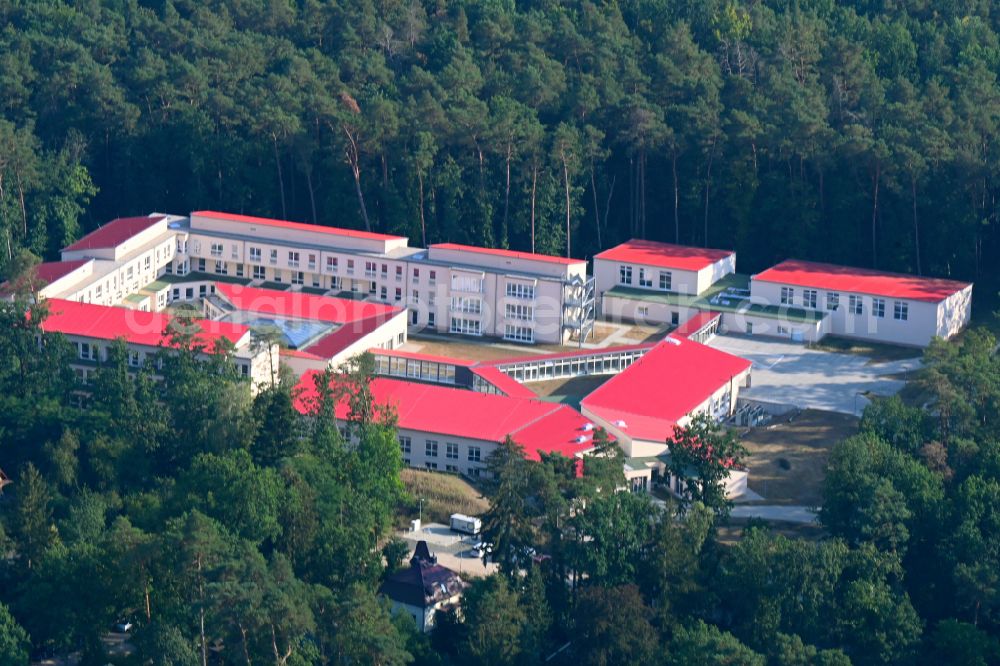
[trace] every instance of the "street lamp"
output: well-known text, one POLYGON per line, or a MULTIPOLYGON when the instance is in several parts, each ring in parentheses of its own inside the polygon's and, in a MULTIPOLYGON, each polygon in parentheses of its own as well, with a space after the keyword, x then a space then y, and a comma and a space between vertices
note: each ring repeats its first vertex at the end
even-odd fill
POLYGON ((418 523, 421 527, 421 531, 423 529, 422 518, 422 506, 424 502, 424 498, 419 498, 418 501, 419 508, 418 519, 418 523))

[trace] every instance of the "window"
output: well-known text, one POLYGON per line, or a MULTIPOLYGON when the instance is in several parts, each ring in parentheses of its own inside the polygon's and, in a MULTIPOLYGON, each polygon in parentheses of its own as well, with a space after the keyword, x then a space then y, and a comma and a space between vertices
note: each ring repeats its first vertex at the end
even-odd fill
POLYGON ((231 249, 231 258, 235 259, 239 258, 239 249, 238 245, 234 244, 231 249))
POLYGON ((777 328, 777 333, 780 335, 787 335, 790 333, 789 332, 788 328, 782 325, 778 325, 777 328))
POLYGON ((327 271, 331 272, 335 272, 338 267, 338 258, 336 257, 328 256, 326 259, 326 267, 327 271))
POLYGON ((412 293, 411 300, 412 304, 418 304, 419 302, 419 291, 414 290, 412 293))
POLYGON ((350 276, 354 274, 354 260, 348 258, 347 263, 347 272, 350 276))
POLYGON ((242 263, 238 263, 237 265, 236 263, 236 276, 239 277, 244 277, 244 270, 245 272, 244 266, 242 263))
POLYGON ((407 436, 399 436, 399 440, 401 453, 406 454, 411 453, 411 438, 407 436))
POLYGON ((620 265, 619 270, 619 284, 631 284, 632 278, 632 267, 625 265, 620 265))
POLYGON ((139 352, 135 351, 129 351, 128 356, 128 362, 129 366, 134 367, 138 367, 140 364, 140 356, 139 352))
POLYGON ((457 474, 459 470, 457 466, 448 464, 445 468, 447 472, 455 473, 457 474))
POLYGON ((672 287, 672 273, 668 271, 659 271, 659 289, 665 291, 670 291, 672 287))
POLYGON ((790 305, 793 303, 794 295, 794 289, 789 287, 782 287, 780 297, 780 303, 784 305, 790 305))
POLYGON ((291 267, 298 267, 300 259, 300 253, 296 251, 288 251, 288 265, 291 267))
POLYGON ((127 279, 131 279, 133 277, 134 273, 134 267, 132 266, 128 266, 126 273, 126 275, 127 279))
POLYGON ((679 325, 679 313, 677 312, 671 312, 671 325, 675 326, 679 325))
POLYGON ((396 288, 394 294, 394 300, 397 301, 401 301, 402 299, 402 292, 401 288, 396 288))
POLYGON ((211 243, 211 256, 216 257, 221 257, 223 253, 223 245, 220 243, 211 243))
POLYGON ((319 275, 313 274, 312 277, 312 286, 316 288, 321 288, 322 280, 321 282, 321 277, 319 275))
POLYGON ((438 457, 438 442, 434 440, 425 440, 425 455, 428 457, 438 457))
POLYGON ((215 274, 226 275, 228 274, 228 267, 226 262, 220 261, 215 261, 215 274))
POLYGON ((273 265, 277 265, 278 251, 275 249, 271 249, 269 256, 269 262, 273 265))
POLYGON ((474 467, 470 467, 468 470, 468 474, 473 477, 479 478, 481 475, 481 469, 477 467, 473 468, 474 467))
POLYGON ((452 290, 476 293, 481 293, 483 290, 483 281, 481 277, 475 276, 457 274, 452 276, 452 290))
POLYGON ((446 443, 446 458, 451 459, 455 459, 457 460, 459 456, 458 451, 458 445, 454 443, 446 443))
POLYGON ((381 267, 381 277, 383 278, 387 278, 388 272, 388 268, 387 264, 382 264, 381 267))
POLYGON ((527 300, 531 300, 535 298, 535 287, 532 285, 517 283, 506 283, 506 297, 515 298, 527 300))
POLYGON ((403 277, 403 266, 397 265, 395 268, 395 277, 396 281, 402 281, 403 277))
POLYGON ((803 292, 803 307, 815 309, 817 306, 817 290, 805 289, 803 292))
POLYGON ((481 462, 481 448, 477 446, 470 446, 468 452, 468 460, 471 462, 481 462))
POLYGON ((376 274, 376 263, 367 261, 365 263, 365 271, 364 273, 365 277, 370 277, 374 278, 376 274))
POLYGON ((472 335, 481 335, 481 325, 480 321, 468 319, 452 317, 450 323, 450 332, 454 333, 472 335))
POLYGON ((435 326, 436 317, 436 313, 432 312, 428 312, 428 325, 433 327, 434 326, 435 326))
POLYGON ((639 270, 638 281, 639 279, 639 286, 646 288, 652 287, 652 280, 647 274, 644 268, 640 267, 639 270))
POLYGON ((849 295, 849 313, 855 315, 859 315, 863 314, 863 309, 862 298, 854 295, 849 295))
MULTIPOLYGON (((387 287, 383 286, 380 290, 380 300, 384 301, 387 300, 387 287)), ((372 292, 374 292, 375 287, 375 283, 372 283, 372 292)))
POLYGON ((894 319, 904 321, 908 320, 908 303, 899 301, 894 301, 894 319))
POLYGON ((872 298, 872 312, 874 317, 880 318, 884 318, 885 314, 885 300, 881 298, 872 298))
POLYGON ((415 268, 413 269, 412 278, 412 282, 414 283, 418 283, 419 281, 419 276, 420 274, 419 269, 415 268))
POLYGON ((197 264, 197 270, 200 272, 205 272, 206 268, 206 260, 203 258, 199 258, 197 264))
POLYGON ((249 257, 251 262, 260 262, 262 258, 261 248, 257 247, 249 247, 249 257))
POLYGON ((429 281, 430 285, 435 285, 436 283, 436 271, 434 270, 430 270, 429 273, 429 281))
POLYGON ((534 341, 533 336, 533 329, 528 327, 506 324, 505 327, 504 339, 519 342, 526 342, 530 343, 534 341))
POLYGON ((641 316, 648 316, 649 314, 649 307, 647 306, 639 306, 638 309, 638 314, 641 316))
POLYGON ((79 354, 80 358, 86 360, 90 360, 92 357, 92 349, 90 343, 80 343, 79 354))
POLYGON ((311 270, 315 270, 316 266, 316 254, 308 254, 308 268, 311 270))
POLYGON ((533 307, 528 305, 514 304, 509 303, 505 305, 505 315, 507 319, 514 319, 528 321, 533 321, 533 307))
POLYGON ((341 279, 337 276, 333 276, 330 281, 331 285, 331 289, 337 290, 341 290, 341 279))
POLYGON ((826 310, 834 310, 838 309, 839 305, 839 293, 835 292, 828 292, 826 295, 826 310))
POLYGON ((252 275, 253 279, 258 280, 262 280, 266 279, 266 271, 265 267, 254 265, 252 271, 253 269, 252 275))
POLYGON ((304 284, 304 273, 300 271, 291 271, 291 283, 294 284, 300 285, 304 284))
POLYGON ((452 310, 465 313, 480 314, 482 310, 482 302, 480 298, 466 297, 453 297, 451 305, 452 310))

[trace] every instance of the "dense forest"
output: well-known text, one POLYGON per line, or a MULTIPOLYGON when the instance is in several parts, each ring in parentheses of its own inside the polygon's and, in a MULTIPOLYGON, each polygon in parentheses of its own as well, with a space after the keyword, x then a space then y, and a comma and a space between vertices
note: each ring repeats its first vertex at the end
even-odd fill
POLYGON ((0 1, 0 222, 7 261, 21 245, 50 258, 63 243, 117 215, 210 208, 406 234, 416 242, 453 241, 585 256, 630 236, 737 248, 743 270, 754 271, 788 256, 977 280, 994 294, 1000 248, 997 211, 1000 107, 1000 16, 992 2, 780 0, 465 1, 283 0, 95 0, 68 2, 0 1))
POLYGON ((393 617, 375 592, 383 579, 404 564, 409 547, 391 533, 419 510, 400 482, 402 460, 391 410, 372 402, 370 354, 320 376, 308 417, 298 414, 291 380, 252 396, 221 348, 206 357, 187 326, 171 331, 172 348, 131 376, 126 347, 119 341, 84 387, 66 367, 73 350, 61 336, 40 331, 45 310, 20 301, 0 305, 0 453, 12 482, 0 496, 0 664, 25 664, 29 655, 77 653, 85 666, 193 666, 202 664, 493 666, 650 664, 665 666, 909 664, 983 666, 1000 663, 1000 360, 992 334, 970 330, 960 343, 934 343, 916 382, 929 408, 909 407, 897 398, 877 399, 865 411, 857 434, 833 447, 823 491, 822 537, 788 538, 752 522, 734 544, 719 539, 729 508, 720 489, 727 465, 746 455, 733 434, 702 418, 677 431, 668 443, 679 464, 703 480, 702 490, 681 502, 656 503, 646 493, 608 492, 625 485, 622 450, 596 431, 597 454, 582 465, 556 454, 531 462, 513 439, 490 454, 481 488, 489 502, 482 529, 500 571, 471 581, 459 613, 444 613, 431 637, 421 634, 406 612, 393 617), (131 656, 106 655, 108 631, 120 617, 134 620, 131 656), (349 399, 350 413, 345 434, 333 426, 334 402, 349 399), (88 409, 75 408, 70 396, 83 389, 90 396, 88 409))

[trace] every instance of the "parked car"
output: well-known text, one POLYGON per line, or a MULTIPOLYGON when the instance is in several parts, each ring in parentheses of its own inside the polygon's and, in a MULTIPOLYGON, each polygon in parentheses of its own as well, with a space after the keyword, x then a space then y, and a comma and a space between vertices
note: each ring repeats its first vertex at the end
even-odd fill
POLYGON ((134 626, 134 624, 131 620, 127 619, 121 619, 114 624, 114 631, 123 634, 131 632, 134 626))
POLYGON ((473 556, 479 558, 483 558, 492 554, 493 549, 491 544, 480 541, 473 545, 472 550, 473 556))

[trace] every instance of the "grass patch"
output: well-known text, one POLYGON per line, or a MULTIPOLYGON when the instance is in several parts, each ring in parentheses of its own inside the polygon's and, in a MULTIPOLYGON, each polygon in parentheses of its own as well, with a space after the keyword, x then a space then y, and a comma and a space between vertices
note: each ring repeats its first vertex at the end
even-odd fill
POLYGON ((780 417, 772 425, 752 429, 743 437, 742 442, 750 452, 748 486, 765 498, 763 503, 817 506, 822 502, 821 494, 827 459, 830 451, 835 444, 857 432, 858 419, 851 415, 809 409, 801 412, 790 421, 780 417))
MULTIPOLYGON (((803 539, 811 541, 819 541, 827 536, 825 529, 819 524, 810 524, 771 522, 767 525, 773 533, 782 535, 791 539, 803 539)), ((727 545, 733 545, 743 538, 745 530, 751 519, 730 518, 727 524, 717 526, 717 537, 720 543, 727 545)))
POLYGON ((602 375, 591 375, 569 378, 532 382, 525 384, 543 400, 570 405, 578 410, 580 401, 613 376, 609 374, 602 375))
POLYGON ((822 341, 809 345, 810 348, 829 352, 855 354, 869 357, 873 363, 877 363, 916 358, 922 356, 923 350, 919 348, 866 341, 834 336, 825 336, 822 341))
POLYGON ((401 479, 413 501, 402 508, 402 518, 404 523, 419 516, 419 498, 424 500, 422 513, 424 522, 438 522, 447 524, 452 513, 460 513, 471 515, 480 515, 489 508, 489 503, 476 488, 462 477, 452 474, 405 468, 401 471, 401 479))

